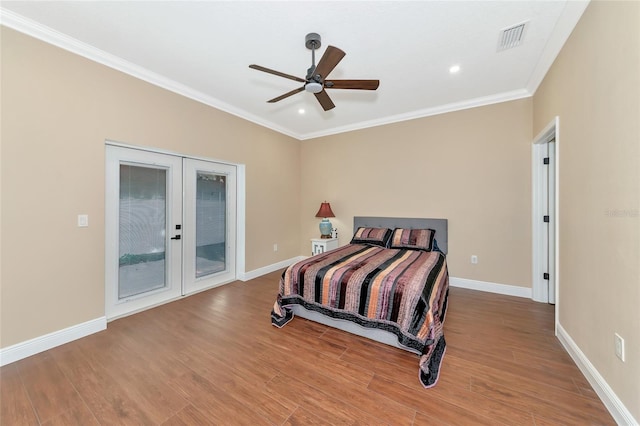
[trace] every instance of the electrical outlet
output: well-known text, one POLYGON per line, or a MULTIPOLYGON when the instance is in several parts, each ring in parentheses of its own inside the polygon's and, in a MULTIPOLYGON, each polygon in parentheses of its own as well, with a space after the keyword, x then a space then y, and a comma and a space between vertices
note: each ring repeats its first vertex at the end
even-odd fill
POLYGON ((88 215, 84 214, 81 214, 77 216, 77 226, 80 227, 88 227, 89 225, 88 221, 89 221, 88 215))
POLYGON ((273 251, 276 252, 278 251, 278 247, 277 243, 274 243, 273 246, 273 251))
POLYGON ((615 347, 615 352, 616 356, 624 362, 625 360, 624 340, 619 334, 615 333, 614 337, 615 347))
POLYGON ((477 255, 472 255, 471 258, 471 262, 472 264, 476 264, 478 263, 478 259, 477 255))

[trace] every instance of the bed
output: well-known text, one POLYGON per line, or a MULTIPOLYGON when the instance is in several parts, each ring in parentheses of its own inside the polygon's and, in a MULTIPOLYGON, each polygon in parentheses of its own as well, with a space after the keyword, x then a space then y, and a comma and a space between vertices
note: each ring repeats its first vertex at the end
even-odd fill
POLYGON ((446 346, 443 329, 448 299, 448 273, 446 259, 448 248, 447 219, 426 219, 354 217, 354 237, 350 243, 329 251, 305 259, 290 266, 283 272, 279 285, 279 292, 271 314, 272 325, 281 328, 296 316, 305 318, 412 352, 419 355, 419 380, 425 388, 433 387, 437 382, 446 346))

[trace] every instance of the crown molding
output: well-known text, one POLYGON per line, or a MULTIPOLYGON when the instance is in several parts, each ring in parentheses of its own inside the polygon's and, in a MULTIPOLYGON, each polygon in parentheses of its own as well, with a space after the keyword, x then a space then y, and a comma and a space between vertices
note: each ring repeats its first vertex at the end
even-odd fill
POLYGON ((530 97, 533 95, 526 89, 520 89, 518 90, 506 92, 438 106, 434 107, 386 117, 380 119, 361 122, 346 126, 336 127, 319 132, 309 133, 301 135, 299 139, 304 140, 322 137, 357 130, 421 118, 468 109, 530 97))
POLYGON ((7 27, 88 59, 175 93, 194 100, 217 109, 296 139, 301 139, 298 135, 283 127, 277 125, 217 99, 171 79, 96 48, 27 18, 6 9, 0 7, 0 25, 7 27))

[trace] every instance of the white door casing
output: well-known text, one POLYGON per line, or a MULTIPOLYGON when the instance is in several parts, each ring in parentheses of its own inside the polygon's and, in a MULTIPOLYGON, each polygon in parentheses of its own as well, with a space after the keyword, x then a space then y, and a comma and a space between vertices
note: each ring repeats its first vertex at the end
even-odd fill
POLYGON ((533 140, 532 149, 532 234, 533 249, 532 270, 532 298, 536 301, 556 304, 556 320, 557 322, 559 276, 557 272, 559 263, 558 254, 559 210, 558 195, 558 175, 559 155, 558 151, 559 135, 559 117, 555 117, 533 140), (544 222, 543 217, 549 215, 549 222, 544 222), (550 275, 548 280, 543 277, 546 272, 550 275), (548 165, 543 161, 548 157, 548 165))

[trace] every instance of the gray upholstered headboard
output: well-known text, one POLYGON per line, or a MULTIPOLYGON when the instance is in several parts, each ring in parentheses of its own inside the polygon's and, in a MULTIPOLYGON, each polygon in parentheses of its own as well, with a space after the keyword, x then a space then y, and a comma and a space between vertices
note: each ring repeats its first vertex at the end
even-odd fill
POLYGON ((360 227, 369 227, 388 228, 392 229, 397 228, 405 228, 418 229, 429 228, 436 230, 435 238, 440 249, 446 254, 448 253, 448 223, 447 219, 413 218, 368 217, 362 217, 356 216, 354 219, 354 233, 360 227))

